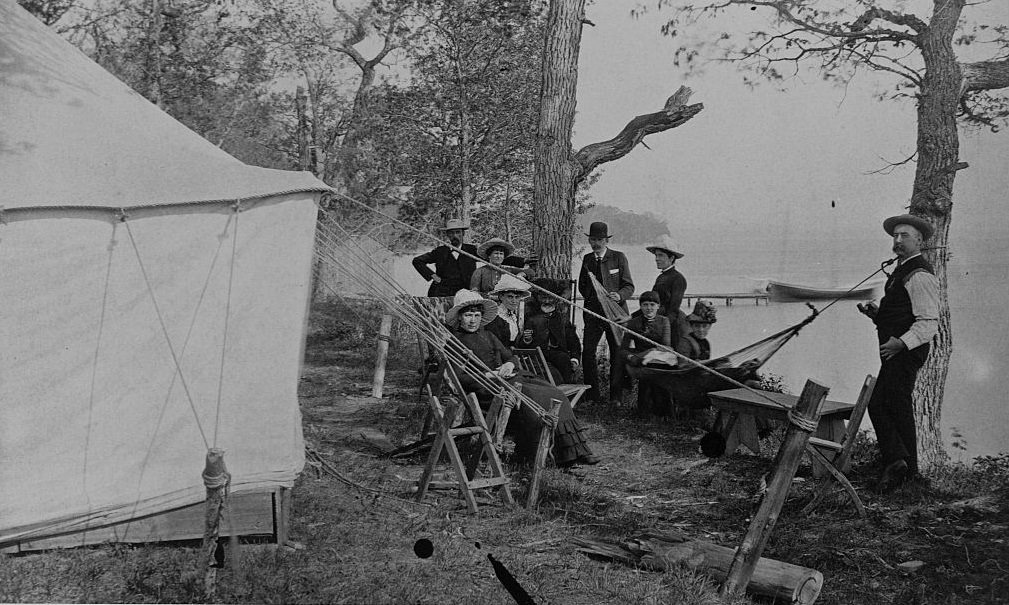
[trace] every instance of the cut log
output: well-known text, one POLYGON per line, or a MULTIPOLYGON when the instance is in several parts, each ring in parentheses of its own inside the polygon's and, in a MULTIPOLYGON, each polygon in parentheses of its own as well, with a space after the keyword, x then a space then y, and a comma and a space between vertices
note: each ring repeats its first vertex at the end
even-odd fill
MULTIPOLYGON (((579 546, 580 551, 592 556, 653 570, 664 571, 681 565, 708 574, 718 582, 724 582, 728 575, 736 549, 698 540, 694 540, 680 534, 649 533, 620 544, 579 538, 572 541, 579 546)), ((805 605, 814 603, 823 587, 823 574, 816 570, 768 558, 759 558, 746 590, 755 595, 770 597, 777 602, 805 605)))

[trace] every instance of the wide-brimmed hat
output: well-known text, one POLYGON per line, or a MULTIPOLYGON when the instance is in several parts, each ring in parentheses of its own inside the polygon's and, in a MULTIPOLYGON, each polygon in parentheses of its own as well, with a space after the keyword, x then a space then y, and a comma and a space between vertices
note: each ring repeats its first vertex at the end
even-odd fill
POLYGON ((695 304, 693 311, 687 318, 688 321, 694 323, 705 323, 712 324, 717 321, 716 314, 716 310, 713 304, 709 301, 698 300, 695 304))
POLYGON ((639 297, 639 305, 646 302, 652 302, 660 305, 660 298, 658 294, 654 291, 649 290, 642 293, 639 297))
POLYGON ((512 254, 515 248, 510 242, 499 238, 493 238, 481 244, 478 248, 478 255, 482 258, 488 258, 490 251, 494 248, 499 247, 504 249, 506 257, 512 254))
POLYGON ((446 231, 456 229, 468 230, 469 226, 468 222, 460 219, 450 219, 446 221, 446 225, 440 229, 446 231))
POLYGON ((604 222, 594 222, 590 224, 589 232, 585 235, 591 238, 608 238, 612 237, 608 233, 608 225, 604 222))
POLYGON ((483 314, 481 320, 481 326, 485 326, 493 320, 497 315, 497 303, 491 300, 483 298, 477 293, 467 289, 460 289, 455 295, 452 307, 446 312, 445 323, 452 327, 458 327, 459 319, 459 315, 461 311, 469 307, 480 306, 483 314))
POLYGON ((529 297, 530 285, 510 274, 503 274, 498 281, 494 288, 489 294, 493 296, 508 292, 516 292, 523 295, 523 298, 529 297))
POLYGON ((892 236, 896 226, 903 224, 912 226, 919 231, 924 239, 929 239, 934 231, 934 227, 927 221, 923 218, 908 214, 893 216, 888 218, 883 221, 883 227, 887 234, 892 236))
POLYGON ((682 258, 684 255, 676 250, 672 238, 668 235, 662 235, 654 244, 645 247, 647 251, 654 254, 657 251, 664 251, 670 256, 676 259, 682 258))

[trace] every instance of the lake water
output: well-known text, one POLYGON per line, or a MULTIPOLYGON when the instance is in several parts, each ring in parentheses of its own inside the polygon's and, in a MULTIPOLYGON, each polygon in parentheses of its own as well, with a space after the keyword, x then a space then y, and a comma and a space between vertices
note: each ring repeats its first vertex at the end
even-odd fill
MULTIPOLYGON (((1006 393, 1009 382, 1009 262, 1009 239, 1002 237, 956 239, 955 229, 948 275, 954 346, 943 404, 942 431, 948 446, 957 432, 967 451, 950 450, 955 460, 1008 451, 1009 415, 1006 393)), ((763 286, 767 279, 822 286, 849 288, 879 268, 879 262, 890 257, 889 238, 882 231, 862 237, 804 234, 762 238, 761 233, 721 234, 717 242, 709 238, 682 239, 681 251, 686 255, 676 266, 688 279, 687 293, 747 292, 763 286)), ((824 312, 764 365, 762 370, 781 375, 791 392, 799 393, 807 377, 829 386, 831 399, 854 401, 865 375, 878 373, 877 345, 872 323, 855 309, 855 301, 840 301, 824 312)), ((712 299, 718 309, 718 319, 709 336, 714 356, 731 352, 802 320, 810 313, 804 303, 775 303, 755 305, 752 300, 736 300, 732 306, 724 306, 724 300, 712 299)), ((627 254, 638 293, 650 288, 657 274, 652 256, 640 245, 613 242, 612 247, 627 254)), ((409 292, 424 295, 427 286, 409 263, 410 257, 399 257, 395 263, 395 277, 409 292)), ((573 271, 578 270, 586 245, 577 255, 573 271)), ((862 428, 870 428, 867 415, 862 428)), ((821 310, 828 301, 816 304, 821 310)))

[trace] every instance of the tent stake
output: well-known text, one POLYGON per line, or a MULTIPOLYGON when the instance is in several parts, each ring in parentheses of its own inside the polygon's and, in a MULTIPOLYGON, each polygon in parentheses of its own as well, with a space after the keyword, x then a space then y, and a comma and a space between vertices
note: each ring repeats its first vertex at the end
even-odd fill
POLYGON ((227 501, 228 489, 230 482, 230 475, 227 471, 224 459, 225 450, 217 448, 210 448, 207 452, 203 474, 203 479, 206 489, 206 501, 205 526, 202 547, 206 568, 204 578, 204 589, 206 598, 210 600, 214 598, 216 594, 217 569, 223 566, 223 562, 217 560, 216 555, 221 521, 227 501))
POLYGON ((372 398, 382 398, 383 394, 384 380, 389 347, 392 322, 392 315, 387 313, 382 315, 378 338, 377 356, 373 380, 372 398))

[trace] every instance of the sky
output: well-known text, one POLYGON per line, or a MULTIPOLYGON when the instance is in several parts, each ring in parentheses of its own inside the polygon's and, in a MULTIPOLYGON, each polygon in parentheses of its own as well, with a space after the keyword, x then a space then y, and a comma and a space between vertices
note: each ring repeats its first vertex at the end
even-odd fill
MULTIPOLYGON (((874 97, 880 85, 876 74, 866 73, 844 88, 825 83, 814 74, 802 74, 787 83, 787 93, 767 84, 752 90, 742 83, 742 74, 729 65, 709 63, 702 75, 690 77, 672 63, 673 50, 683 42, 661 35, 660 27, 668 12, 654 12, 637 19, 631 17, 632 2, 601 0, 587 8, 587 17, 596 25, 583 28, 574 142, 576 148, 614 136, 634 116, 657 111, 677 88, 684 84, 695 90, 691 102, 705 104, 702 112, 681 127, 645 138, 648 149, 639 146, 629 156, 602 166, 603 176, 590 192, 593 201, 632 211, 650 211, 666 218, 674 238, 680 229, 748 230, 757 225, 766 230, 827 232, 837 230, 876 228, 884 217, 902 212, 909 201, 914 174, 913 162, 882 175, 871 173, 910 156, 915 150, 915 114, 911 102, 881 102, 874 97)), ((961 158, 971 166, 958 174, 954 191, 954 221, 964 227, 989 229, 992 214, 1004 220, 1009 212, 1002 203, 1009 188, 1009 136, 987 132, 961 133, 961 158)), ((1000 2, 987 13, 1002 23, 1009 23, 1009 3, 1000 2)), ((929 3, 909 2, 914 9, 929 3)))

